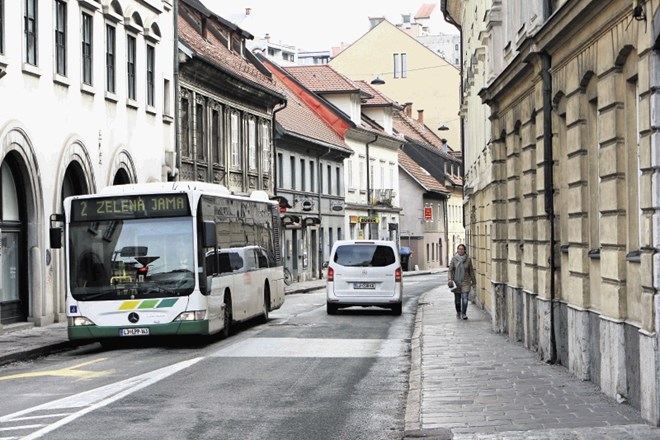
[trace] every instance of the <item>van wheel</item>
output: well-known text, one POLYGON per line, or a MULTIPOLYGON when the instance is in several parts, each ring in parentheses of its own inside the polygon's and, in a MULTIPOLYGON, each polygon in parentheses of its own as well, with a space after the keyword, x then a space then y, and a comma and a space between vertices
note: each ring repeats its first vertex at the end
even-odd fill
POLYGON ((330 315, 334 315, 336 314, 338 309, 337 305, 329 303, 327 303, 327 314, 330 315))
POLYGON ((402 303, 400 303, 392 307, 392 314, 398 316, 402 314, 402 303))
POLYGON ((224 300, 224 324, 223 328, 222 333, 225 338, 229 337, 231 334, 231 326, 233 317, 231 299, 230 294, 226 292, 224 300))

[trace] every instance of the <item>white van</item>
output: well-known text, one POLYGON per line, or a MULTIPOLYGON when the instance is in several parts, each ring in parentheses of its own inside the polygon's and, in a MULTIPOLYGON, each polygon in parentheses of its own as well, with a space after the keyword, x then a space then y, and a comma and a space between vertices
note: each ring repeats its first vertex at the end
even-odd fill
POLYGON ((390 308, 395 315, 400 315, 402 311, 402 299, 403 295, 402 272, 399 252, 396 243, 391 241, 371 240, 339 240, 333 246, 328 264, 326 280, 327 314, 335 314, 339 308, 354 306, 366 307, 371 306, 390 308))

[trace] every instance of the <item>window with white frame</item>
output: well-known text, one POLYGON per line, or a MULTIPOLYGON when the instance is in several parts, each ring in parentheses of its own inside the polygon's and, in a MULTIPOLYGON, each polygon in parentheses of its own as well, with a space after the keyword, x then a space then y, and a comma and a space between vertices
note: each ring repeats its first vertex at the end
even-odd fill
POLYGON ((239 130, 239 116, 237 112, 232 112, 230 118, 230 141, 231 163, 231 167, 237 169, 241 169, 241 164, 239 130))
POLYGON ((395 164, 391 163, 389 165, 389 188, 393 189, 394 187, 394 176, 395 164))
POLYGON ((394 78, 399 78, 400 74, 399 55, 398 53, 394 53, 393 56, 393 74, 394 78))
POLYGON ((136 38, 131 35, 127 35, 127 53, 126 58, 127 62, 126 66, 127 70, 127 95, 128 99, 135 100, 136 98, 136 57, 137 59, 136 50, 136 38))
POLYGON ((393 78, 407 78, 407 53, 393 53, 393 78))
POLYGON ((385 168, 385 162, 381 161, 380 164, 380 187, 381 189, 385 189, 385 175, 386 177, 385 168))
POLYGON ((374 188, 374 182, 375 164, 375 160, 371 158, 369 166, 370 167, 369 172, 370 170, 369 182, 369 186, 372 192, 374 188))
POLYGON ((146 62, 147 62, 146 83, 147 95, 146 93, 147 105, 154 107, 155 102, 155 48, 153 45, 147 44, 146 49, 146 62))
POLYGON ((37 47, 38 43, 37 37, 38 37, 37 31, 38 27, 37 16, 37 0, 25 0, 24 21, 24 31, 25 35, 24 46, 25 47, 24 62, 36 66, 38 57, 37 47))
POLYGON ((268 123, 264 122, 262 125, 261 138, 262 150, 263 158, 262 156, 263 174, 270 174, 271 160, 270 128, 268 123))
POLYGON ((359 161, 359 178, 360 190, 365 190, 367 185, 366 184, 366 161, 364 156, 360 156, 359 161))
POLYGON ((67 25, 67 3, 62 0, 56 0, 55 5, 55 66, 55 72, 60 75, 65 76, 67 75, 66 41, 67 25))
POLYGON ((347 173, 347 178, 348 188, 349 190, 354 189, 353 180, 353 171, 352 160, 348 160, 346 161, 347 173))
POLYGON ((248 120, 248 163, 250 171, 255 171, 257 168, 257 163, 256 140, 256 123, 253 117, 248 120))
POLYGON ((93 50, 92 52, 93 44, 93 16, 83 11, 81 14, 82 25, 81 30, 81 46, 82 68, 82 81, 84 84, 91 85, 93 84, 93 50))
POLYGON ((310 187, 310 191, 316 191, 315 168, 316 165, 314 161, 310 160, 309 163, 309 173, 310 187))
POLYGON ((106 24, 106 48, 105 52, 106 64, 106 91, 110 93, 115 93, 116 89, 116 28, 110 24, 106 24))

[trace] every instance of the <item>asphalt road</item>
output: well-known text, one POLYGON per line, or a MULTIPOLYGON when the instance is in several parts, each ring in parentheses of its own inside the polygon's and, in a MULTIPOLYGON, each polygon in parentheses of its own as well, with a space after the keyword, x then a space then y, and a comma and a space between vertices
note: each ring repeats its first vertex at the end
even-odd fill
POLYGON ((117 438, 166 439, 397 439, 403 438, 405 405, 410 365, 410 343, 419 294, 437 285, 438 275, 427 275, 405 280, 404 315, 397 317, 382 309, 347 309, 334 316, 327 316, 323 291, 288 296, 282 309, 272 313, 267 324, 249 323, 228 339, 208 341, 186 340, 143 344, 107 351, 96 344, 26 363, 11 364, 0 369, 0 437, 63 439, 117 438))

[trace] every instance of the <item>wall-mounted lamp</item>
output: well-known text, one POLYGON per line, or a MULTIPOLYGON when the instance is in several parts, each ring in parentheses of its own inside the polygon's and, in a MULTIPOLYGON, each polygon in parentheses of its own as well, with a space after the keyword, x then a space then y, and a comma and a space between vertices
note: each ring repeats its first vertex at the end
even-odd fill
POLYGON ((443 124, 437 129, 440 131, 447 131, 450 129, 444 124, 443 124))
POLYGON ((378 76, 370 82, 373 85, 381 85, 385 84, 385 81, 378 76))

